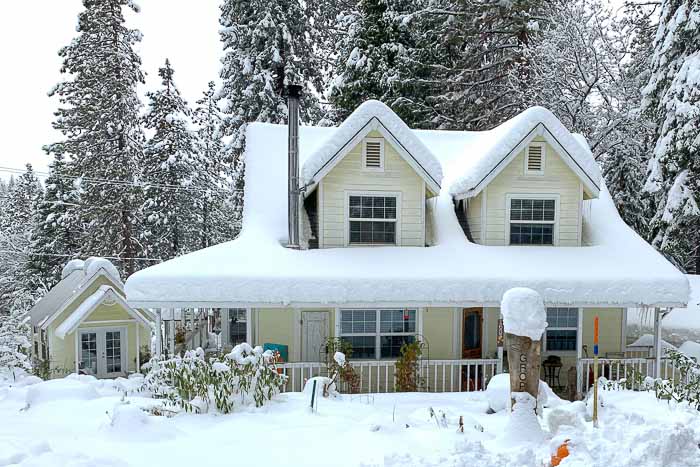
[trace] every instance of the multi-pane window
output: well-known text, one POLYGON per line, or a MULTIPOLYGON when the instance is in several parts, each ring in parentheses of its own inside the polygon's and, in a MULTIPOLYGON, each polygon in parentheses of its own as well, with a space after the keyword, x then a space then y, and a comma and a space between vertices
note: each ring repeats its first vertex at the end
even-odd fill
POLYGON ((545 347, 547 351, 576 351, 578 327, 578 308, 555 307, 557 308, 547 308, 547 316, 546 345, 545 347))
POLYGON ((556 200, 552 199, 520 199, 514 198, 510 200, 510 230, 509 243, 513 245, 554 245, 554 233, 556 217, 556 200))
POLYGON ((387 358, 398 358, 400 354, 400 348, 405 343, 415 342, 417 310, 412 309, 363 310, 341 310, 341 337, 352 345, 352 358, 368 359, 387 358))
POLYGON ((349 210, 348 214, 349 224, 349 244, 396 244, 397 198, 393 196, 378 196, 350 195, 349 200, 349 210))
POLYGON ((247 314, 246 309, 228 309, 229 331, 229 345, 234 346, 243 343, 247 341, 247 314))

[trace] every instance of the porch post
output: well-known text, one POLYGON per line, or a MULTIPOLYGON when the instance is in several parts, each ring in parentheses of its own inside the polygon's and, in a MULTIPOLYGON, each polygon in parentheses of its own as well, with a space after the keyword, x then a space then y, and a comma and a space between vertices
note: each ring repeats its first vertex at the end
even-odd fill
POLYGON ((138 321, 135 323, 136 339, 136 373, 140 373, 140 335, 141 327, 140 329, 140 324, 138 321))
POLYGON ((578 308, 577 327, 576 349, 577 355, 577 370, 576 374, 577 394, 583 394, 583 366, 581 360, 583 357, 583 316, 584 308, 578 308))
POLYGON ((80 374, 80 344, 79 339, 80 341, 80 336, 79 329, 76 329, 74 333, 75 349, 75 372, 76 374, 80 374))
POLYGON ((626 330, 627 324, 627 319, 628 309, 623 307, 622 317, 621 330, 621 346, 620 350, 623 354, 624 359, 624 354, 626 350, 627 342, 627 334, 626 330))
POLYGON ((156 355, 159 359, 162 355, 163 346, 162 325, 162 313, 160 307, 156 311, 156 355))
POLYGON ((662 316, 661 309, 657 307, 654 310, 654 353, 655 357, 654 378, 661 378, 661 359, 662 355, 661 336, 661 318, 662 316))
POLYGON ((172 318, 168 323, 169 356, 173 357, 175 353, 175 335, 176 331, 175 318, 175 314, 173 309, 172 318))

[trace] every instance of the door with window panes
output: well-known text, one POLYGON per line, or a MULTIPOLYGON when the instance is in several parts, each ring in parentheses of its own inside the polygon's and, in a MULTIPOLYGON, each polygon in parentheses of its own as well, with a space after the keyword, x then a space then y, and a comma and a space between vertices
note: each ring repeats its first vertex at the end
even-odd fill
POLYGON ((81 373, 95 376, 99 378, 109 378, 124 375, 127 371, 128 364, 126 358, 127 335, 126 328, 94 328, 92 329, 81 329, 78 333, 78 350, 79 366, 81 373))
POLYGON ((400 355, 400 348, 405 343, 413 343, 416 339, 417 309, 342 309, 340 313, 340 324, 341 338, 352 345, 352 358, 357 359, 397 359, 400 355))

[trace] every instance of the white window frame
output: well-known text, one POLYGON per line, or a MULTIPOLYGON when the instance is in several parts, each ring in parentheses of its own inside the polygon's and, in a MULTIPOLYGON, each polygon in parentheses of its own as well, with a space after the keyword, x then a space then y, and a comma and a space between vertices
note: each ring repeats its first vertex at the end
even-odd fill
POLYGON ((345 191, 344 208, 344 245, 347 247, 376 247, 397 246, 401 246, 401 220, 402 198, 401 192, 378 191, 345 191), (349 198, 352 196, 396 197, 396 217, 394 220, 362 218, 349 218, 349 198), (350 225, 350 221, 358 221, 395 222, 395 243, 350 243, 350 236, 349 231, 350 225))
POLYGON ((574 310, 577 310, 577 325, 574 327, 551 327, 548 325, 545 329, 542 340, 543 345, 542 350, 544 354, 563 355, 577 355, 577 349, 580 338, 581 329, 579 328, 580 316, 582 312, 581 308, 568 306, 547 306, 546 310, 557 308, 566 308, 574 310), (560 331, 565 329, 566 331, 575 330, 576 332, 576 345, 574 350, 547 350, 547 335, 548 331, 560 331))
POLYGON ((253 347, 252 336, 252 321, 251 323, 252 315, 251 308, 239 307, 225 307, 219 308, 220 312, 222 330, 221 328, 221 338, 222 346, 231 347, 230 340, 231 339, 230 332, 230 310, 234 309, 237 310, 246 310, 246 342, 253 347))
POLYGON ((542 142, 531 142, 525 147, 524 168, 524 174, 526 175, 545 176, 546 158, 546 143, 542 142), (531 146, 540 147, 542 156, 541 165, 541 170, 530 170, 528 162, 529 162, 529 149, 531 146))
POLYGON ((376 172, 384 172, 385 152, 385 142, 384 138, 374 137, 368 137, 363 139, 362 146, 361 168, 363 171, 376 172), (366 163, 366 148, 368 142, 374 142, 379 143, 380 147, 380 167, 368 167, 366 163))
POLYGON ((341 338, 346 337, 375 337, 375 359, 355 359, 368 361, 375 360, 394 360, 394 357, 381 358, 381 337, 386 336, 413 336, 417 340, 422 330, 422 313, 420 308, 416 307, 387 307, 383 308, 338 308, 336 313, 337 331, 337 337, 341 338), (381 333, 381 311, 415 311, 416 315, 415 326, 415 332, 398 333, 394 332, 386 333, 381 333), (342 333, 342 313, 345 311, 373 311, 375 314, 375 332, 371 333, 342 333))
POLYGON ((560 194, 550 194, 540 193, 536 194, 526 193, 508 193, 506 196, 506 214, 504 222, 505 224, 505 244, 510 246, 510 232, 512 223, 527 224, 554 224, 553 231, 553 245, 536 245, 518 244, 515 246, 538 247, 559 246, 559 229, 560 207, 560 194), (537 200, 542 199, 555 201, 555 214, 554 221, 537 221, 511 220, 511 201, 514 199, 527 200, 525 199, 537 200))

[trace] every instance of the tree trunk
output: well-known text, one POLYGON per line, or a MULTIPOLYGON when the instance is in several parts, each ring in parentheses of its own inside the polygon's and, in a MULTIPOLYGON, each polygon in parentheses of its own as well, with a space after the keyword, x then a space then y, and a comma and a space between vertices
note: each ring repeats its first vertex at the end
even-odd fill
POLYGON ((540 377, 540 367, 541 341, 533 341, 527 337, 506 333, 505 336, 507 345, 511 392, 511 406, 516 402, 512 393, 521 392, 527 392, 537 400, 540 377))

